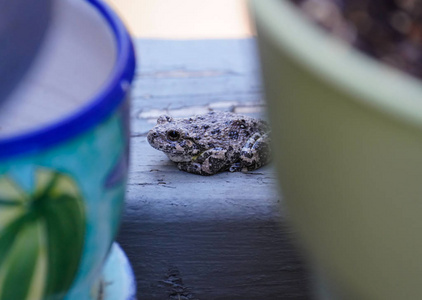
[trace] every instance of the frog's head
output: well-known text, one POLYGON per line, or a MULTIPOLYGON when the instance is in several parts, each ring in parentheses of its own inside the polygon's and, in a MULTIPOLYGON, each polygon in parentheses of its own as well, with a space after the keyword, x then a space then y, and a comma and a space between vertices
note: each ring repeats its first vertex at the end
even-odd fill
POLYGON ((165 153, 172 161, 179 162, 187 162, 191 160, 200 153, 199 149, 193 140, 189 136, 189 130, 183 120, 175 119, 167 115, 162 115, 157 120, 157 124, 148 133, 147 138, 149 143, 152 147, 165 153))

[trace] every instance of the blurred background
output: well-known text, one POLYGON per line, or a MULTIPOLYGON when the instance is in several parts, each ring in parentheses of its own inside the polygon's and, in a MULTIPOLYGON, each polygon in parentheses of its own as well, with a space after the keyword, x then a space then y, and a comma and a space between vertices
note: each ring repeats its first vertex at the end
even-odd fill
POLYGON ((248 16, 247 4, 245 0, 215 0, 211 1, 207 0, 106 0, 106 2, 114 8, 125 21, 131 32, 134 37, 147 38, 180 39, 205 39, 238 38, 250 37, 253 33, 248 16))

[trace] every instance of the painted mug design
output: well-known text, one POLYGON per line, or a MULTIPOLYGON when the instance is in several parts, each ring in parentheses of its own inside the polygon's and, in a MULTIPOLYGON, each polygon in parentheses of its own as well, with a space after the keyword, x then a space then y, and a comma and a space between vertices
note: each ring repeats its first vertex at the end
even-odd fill
POLYGON ((79 188, 73 179, 68 175, 49 169, 40 168, 35 173, 35 188, 31 193, 27 193, 10 178, 6 176, 0 177, 0 300, 16 300, 59 299, 63 298, 75 279, 82 255, 85 238, 86 225, 85 206, 79 188))

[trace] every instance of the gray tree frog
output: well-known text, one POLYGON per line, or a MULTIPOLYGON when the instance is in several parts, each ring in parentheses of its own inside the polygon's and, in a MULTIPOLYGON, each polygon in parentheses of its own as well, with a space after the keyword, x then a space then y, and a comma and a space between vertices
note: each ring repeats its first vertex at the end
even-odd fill
POLYGON ((233 172, 240 171, 244 172, 254 170, 268 163, 270 159, 270 139, 269 135, 270 129, 268 124, 262 120, 227 112, 213 111, 203 115, 198 115, 191 118, 173 118, 167 115, 163 115, 158 118, 156 126, 149 131, 147 138, 151 146, 163 152, 173 161, 177 163, 180 170, 201 175, 212 175, 222 171, 228 171, 233 172))

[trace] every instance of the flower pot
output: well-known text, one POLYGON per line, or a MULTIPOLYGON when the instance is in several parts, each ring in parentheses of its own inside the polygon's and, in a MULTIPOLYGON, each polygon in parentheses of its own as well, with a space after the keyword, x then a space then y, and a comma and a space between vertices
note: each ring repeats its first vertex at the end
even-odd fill
POLYGON ((97 299, 96 287, 105 260, 114 240, 120 219, 126 186, 129 148, 129 106, 127 93, 134 75, 135 62, 132 44, 128 34, 117 16, 101 2, 96 0, 79 1, 62 0, 54 2, 51 21, 40 50, 24 78, 1 106, 0 115, 0 300, 10 300, 66 299, 73 300, 97 299))
POLYGON ((48 27, 51 16, 52 4, 52 0, 29 1, 21 0, 16 0, 12 1, 6 0, 0 0, 0 76, 1 80, 0 89, 0 103, 5 99, 25 74, 39 50, 48 27))
POLYGON ((420 236, 422 228, 422 86, 420 81, 375 60, 340 42, 312 23, 290 1, 274 0, 252 0, 251 5, 256 22, 265 89, 273 135, 273 151, 283 197, 289 216, 316 271, 318 289, 322 299, 419 299, 422 295, 422 265, 421 261, 422 243, 420 236))

